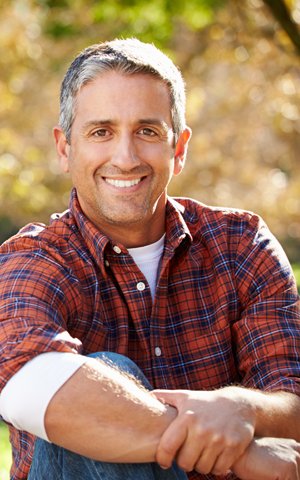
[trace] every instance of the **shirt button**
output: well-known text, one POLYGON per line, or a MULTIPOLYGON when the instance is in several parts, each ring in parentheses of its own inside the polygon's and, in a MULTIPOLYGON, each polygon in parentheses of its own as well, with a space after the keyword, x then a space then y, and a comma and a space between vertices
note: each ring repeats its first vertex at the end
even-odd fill
POLYGON ((121 249, 116 245, 112 247, 114 248, 113 249, 115 253, 120 254, 121 253, 121 249))
POLYGON ((157 357, 161 356, 161 352, 162 354, 160 347, 155 347, 155 354, 157 357))
POLYGON ((108 260, 105 260, 105 266, 109 267, 109 265, 110 265, 108 260))
POLYGON ((142 291, 144 290, 146 286, 145 286, 144 282, 138 282, 136 286, 137 288, 137 290, 142 291))

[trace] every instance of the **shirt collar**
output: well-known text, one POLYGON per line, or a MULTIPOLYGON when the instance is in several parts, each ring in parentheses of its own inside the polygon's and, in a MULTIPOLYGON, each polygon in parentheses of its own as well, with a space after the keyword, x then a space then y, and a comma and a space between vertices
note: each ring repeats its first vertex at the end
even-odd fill
MULTIPOLYGON (((77 197, 76 188, 71 191, 70 210, 78 227, 78 229, 92 255, 94 256, 98 263, 103 265, 105 260, 105 250, 108 244, 111 244, 110 239, 100 231, 96 227, 85 215, 82 211, 77 197)), ((178 201, 171 197, 167 197, 166 214, 166 248, 170 250, 174 251, 184 239, 188 238, 192 241, 192 236, 185 220, 185 206, 178 201)))
POLYGON ((188 238, 192 242, 192 235, 185 219, 186 215, 186 209, 184 205, 170 196, 167 200, 166 211, 166 234, 167 244, 171 246, 172 249, 175 249, 184 239, 188 238))
POLYGON ((90 252, 102 269, 102 273, 106 275, 104 266, 105 256, 105 249, 110 242, 107 236, 106 236, 86 217, 81 208, 77 195, 76 189, 74 188, 71 193, 70 204, 69 206, 71 214, 72 214, 79 232, 87 246, 90 252))

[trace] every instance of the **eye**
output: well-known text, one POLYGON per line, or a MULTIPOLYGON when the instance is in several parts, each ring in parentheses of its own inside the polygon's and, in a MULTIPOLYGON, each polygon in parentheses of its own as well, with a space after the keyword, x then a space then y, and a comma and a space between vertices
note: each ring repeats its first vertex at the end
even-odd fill
POLYGON ((98 129, 93 132, 92 131, 92 136, 97 137, 105 137, 109 135, 109 131, 108 130, 104 128, 99 128, 101 129, 98 129))
POLYGON ((142 135, 149 136, 151 136, 152 137, 157 135, 157 133, 152 129, 148 127, 143 127, 145 128, 140 129, 138 133, 142 135))

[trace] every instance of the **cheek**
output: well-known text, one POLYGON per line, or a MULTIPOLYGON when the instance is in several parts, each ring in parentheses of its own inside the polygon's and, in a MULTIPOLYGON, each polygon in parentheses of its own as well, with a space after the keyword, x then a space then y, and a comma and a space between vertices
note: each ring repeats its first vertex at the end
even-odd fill
POLYGON ((170 146, 166 145, 158 145, 154 144, 144 148, 142 152, 139 153, 139 156, 142 160, 147 162, 155 169, 163 171, 167 169, 172 169, 174 158, 174 151, 170 146))
POLYGON ((73 171, 74 174, 78 174, 78 172, 92 172, 100 165, 100 161, 103 157, 103 152, 95 145, 88 145, 83 148, 77 147, 76 151, 76 155, 74 155, 69 163, 70 171, 73 171))

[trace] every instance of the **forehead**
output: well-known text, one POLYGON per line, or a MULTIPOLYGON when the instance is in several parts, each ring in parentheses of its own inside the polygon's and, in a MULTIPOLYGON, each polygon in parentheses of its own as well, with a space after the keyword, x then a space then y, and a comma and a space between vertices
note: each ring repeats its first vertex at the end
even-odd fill
POLYGON ((78 92, 76 97, 75 108, 75 119, 77 115, 84 116, 94 112, 119 116, 129 116, 133 114, 153 115, 154 114, 166 116, 171 118, 171 104, 169 88, 167 84, 161 79, 155 76, 148 74, 126 74, 115 71, 108 71, 100 74, 92 80, 82 86, 78 92))

